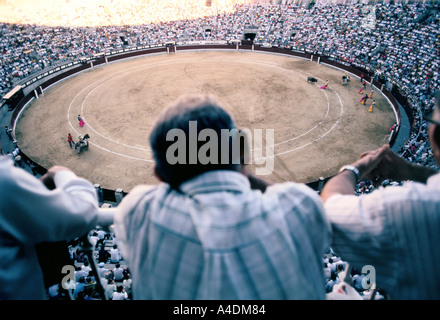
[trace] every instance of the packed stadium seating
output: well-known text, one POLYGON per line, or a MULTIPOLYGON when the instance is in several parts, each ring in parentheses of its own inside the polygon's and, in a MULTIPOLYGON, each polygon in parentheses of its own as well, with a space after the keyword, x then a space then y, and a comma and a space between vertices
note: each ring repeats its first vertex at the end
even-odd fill
MULTIPOLYGON (((419 3, 401 4, 360 4, 316 5, 310 8, 294 4, 263 4, 238 4, 229 12, 222 12, 197 18, 189 18, 183 15, 176 20, 163 19, 140 25, 81 27, 44 27, 27 24, 16 24, 0 23, 0 95, 4 96, 17 85, 24 84, 27 79, 66 63, 119 49, 143 46, 161 46, 172 41, 179 45, 243 39, 243 29, 248 28, 258 28, 252 43, 265 47, 276 47, 327 55, 339 63, 365 68, 374 78, 405 97, 408 103, 408 116, 411 121, 410 137, 400 151, 401 155, 414 162, 429 166, 435 166, 427 137, 427 126, 420 115, 434 108, 432 94, 440 87, 439 69, 440 53, 439 5, 419 3)), ((327 292, 331 292, 332 287, 335 283, 334 275, 338 273, 337 263, 340 259, 330 252, 324 257, 324 263, 330 270, 327 275, 327 292)), ((373 186, 367 182, 358 187, 358 193, 373 191, 373 186)), ((113 241, 115 235, 108 232, 104 247, 110 251, 109 243, 113 241)), ((78 254, 73 256, 78 267, 84 265, 85 259, 78 254)), ((104 267, 112 271, 114 263, 106 260, 104 267)), ((358 292, 368 298, 370 291, 359 288, 358 292)), ((70 248, 78 250, 78 243, 70 248)), ((109 271, 107 278, 114 276, 109 271)), ((383 185, 393 184, 392 180, 383 185)), ((385 294, 377 296, 384 299, 385 294)), ((93 254, 99 255, 96 249, 93 254)))

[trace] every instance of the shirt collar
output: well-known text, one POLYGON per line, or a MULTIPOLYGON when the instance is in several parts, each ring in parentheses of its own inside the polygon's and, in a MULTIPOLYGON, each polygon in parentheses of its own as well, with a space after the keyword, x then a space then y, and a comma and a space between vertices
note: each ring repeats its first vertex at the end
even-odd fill
POLYGON ((240 193, 250 188, 250 182, 244 175, 236 171, 224 170, 215 170, 213 171, 209 171, 199 175, 192 179, 183 183, 180 187, 181 191, 189 196, 204 193, 220 192, 222 191, 240 193))

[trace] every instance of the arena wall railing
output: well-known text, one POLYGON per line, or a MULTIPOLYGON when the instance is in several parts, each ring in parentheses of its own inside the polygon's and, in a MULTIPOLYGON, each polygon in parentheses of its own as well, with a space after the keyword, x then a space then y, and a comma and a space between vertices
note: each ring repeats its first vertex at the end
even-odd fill
MULTIPOLYGON (((79 73, 101 65, 151 54, 162 54, 170 52, 165 45, 149 46, 117 50, 104 54, 101 56, 73 63, 71 62, 63 66, 59 66, 48 72, 43 73, 34 78, 27 79, 23 85, 28 93, 14 106, 10 121, 10 126, 13 130, 13 137, 15 141, 15 128, 20 115, 31 103, 35 99, 48 88, 56 83, 79 73)), ((290 48, 283 48, 273 46, 269 47, 250 44, 246 42, 245 44, 235 45, 235 43, 219 44, 195 44, 176 46, 175 50, 183 51, 188 50, 246 50, 287 55, 294 57, 324 63, 336 67, 359 77, 364 74, 366 81, 370 82, 382 92, 388 99, 396 115, 396 120, 400 125, 400 110, 395 97, 383 84, 372 78, 368 71, 362 68, 344 64, 335 61, 330 57, 320 55, 314 52, 307 52, 304 50, 294 50, 290 48)), ((118 203, 121 195, 125 197, 126 193, 119 190, 106 189, 98 186, 98 188, 101 192, 102 200, 107 202, 118 203)), ((42 175, 48 170, 35 162, 21 151, 22 159, 31 166, 33 171, 42 175)), ((322 177, 317 180, 306 184, 316 191, 320 192, 325 182, 332 177, 322 177)), ((394 136, 390 141, 391 145, 398 133, 395 132, 394 136)), ((409 117, 411 114, 410 110, 406 110, 409 117)))

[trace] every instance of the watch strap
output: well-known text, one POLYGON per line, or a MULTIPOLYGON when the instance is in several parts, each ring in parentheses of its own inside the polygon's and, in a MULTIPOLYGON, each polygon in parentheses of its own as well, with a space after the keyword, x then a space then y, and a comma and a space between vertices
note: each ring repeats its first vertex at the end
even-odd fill
POLYGON ((359 184, 360 182, 360 174, 358 168, 355 167, 351 165, 345 165, 339 170, 339 174, 340 173, 344 171, 350 171, 354 173, 356 177, 356 184, 359 184))

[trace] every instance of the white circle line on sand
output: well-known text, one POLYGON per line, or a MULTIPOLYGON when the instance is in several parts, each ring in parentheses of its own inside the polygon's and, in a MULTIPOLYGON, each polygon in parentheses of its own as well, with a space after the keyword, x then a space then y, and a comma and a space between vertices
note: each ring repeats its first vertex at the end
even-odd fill
MULTIPOLYGON (((282 141, 266 147, 273 147, 287 143, 298 139, 310 133, 319 127, 327 117, 329 113, 330 109, 330 102, 327 94, 323 91, 324 96, 325 95, 327 102, 327 110, 325 116, 324 116, 319 123, 309 130, 308 131, 301 134, 292 138, 282 141)), ((256 148, 252 149, 252 151, 261 150, 262 148, 263 147, 259 148, 256 148)), ((315 85, 318 87, 319 87, 317 84, 315 85)))
MULTIPOLYGON (((341 106, 341 113, 337 120, 330 129, 330 130, 307 144, 294 148, 269 156, 270 157, 281 155, 302 149, 303 148, 316 142, 324 137, 334 129, 338 123, 343 112, 343 105, 339 95, 335 89, 334 91, 339 99, 341 106)), ((278 145, 284 144, 300 138, 310 133, 320 126, 327 116, 328 116, 330 108, 330 102, 327 94, 324 89, 323 92, 327 101, 327 111, 323 119, 316 125, 308 131, 289 139, 277 143, 270 146, 266 146, 266 148, 272 148, 278 145)), ((81 105, 81 115, 84 110, 84 105, 89 96, 97 89, 108 82, 113 80, 118 77, 134 70, 139 70, 139 65, 119 73, 101 83, 89 92, 84 99, 81 105)), ((151 149, 141 148, 129 145, 110 138, 98 132, 91 126, 88 123, 87 125, 94 133, 111 142, 119 145, 141 151, 151 152, 151 149)), ((130 156, 126 154, 113 151, 107 148, 103 147, 96 143, 90 142, 89 143, 107 152, 124 157, 136 160, 150 162, 154 162, 154 160, 130 156)), ((248 60, 246 61, 240 61, 240 63, 256 63, 268 65, 273 67, 280 68, 284 71, 293 72, 298 72, 306 75, 308 74, 297 70, 289 70, 272 63, 270 63, 254 60, 248 60)), ((70 121, 69 113, 74 100, 85 90, 100 81, 99 80, 89 85, 78 93, 71 102, 68 109, 68 121, 72 129, 78 134, 80 133, 73 127, 70 121)), ((148 65, 141 67, 143 69, 148 68, 157 67, 157 63, 154 66, 148 65)), ((175 63, 173 62, 161 62, 160 65, 167 65, 175 63)), ((263 149, 261 148, 252 149, 252 151, 263 149)), ((261 157, 260 159, 269 158, 267 157, 261 157)), ((84 121, 87 118, 83 117, 84 121)), ((315 85, 319 87, 316 83, 315 85)))
POLYGON ((100 146, 100 145, 90 142, 89 143, 99 148, 100 149, 113 154, 116 155, 131 159, 136 160, 147 162, 155 163, 154 162, 156 161, 149 159, 147 159, 139 158, 131 156, 121 153, 116 152, 100 146))
MULTIPOLYGON (((262 160, 289 153, 295 151, 299 150, 312 144, 320 140, 326 136, 338 125, 344 110, 343 104, 341 99, 337 91, 335 89, 334 91, 339 99, 340 105, 340 113, 338 118, 330 129, 326 132, 320 136, 310 142, 307 143, 301 146, 284 151, 279 153, 275 153, 272 155, 264 157, 260 157, 255 159, 256 161, 261 160, 262 160)), ((270 148, 272 146, 266 146, 266 148, 270 148)), ((327 96, 326 92, 325 95, 327 96)))
MULTIPOLYGON (((130 148, 142 151, 149 152, 153 151, 149 148, 141 148, 133 146, 117 141, 102 134, 95 130, 86 120, 86 116, 84 116, 84 102, 88 99, 89 95, 93 92, 98 88, 108 82, 120 76, 133 71, 133 70, 146 69, 150 69, 154 67, 170 65, 176 63, 173 61, 162 61, 153 65, 135 66, 120 72, 108 79, 101 83, 90 91, 84 99, 81 105, 81 110, 80 114, 83 114, 82 118, 87 125, 94 133, 111 142, 117 144, 130 148)), ((70 121, 69 113, 74 100, 78 97, 80 93, 89 87, 101 81, 102 80, 97 80, 82 90, 75 96, 68 109, 68 121, 72 129, 79 135, 79 131, 75 130, 70 121)), ((184 59, 178 61, 181 63, 186 61, 193 62, 193 59, 184 59)), ((90 142, 90 143, 98 147, 98 144, 90 142)), ((108 148, 102 147, 103 150, 109 150, 108 148)), ((142 159, 148 161, 153 161, 148 159, 142 159)), ((115 153, 121 155, 121 153, 115 153)))
MULTIPOLYGON (((96 131, 91 125, 87 123, 88 128, 90 128, 94 133, 111 142, 117 144, 130 148, 141 151, 145 151, 146 152, 151 151, 150 149, 142 148, 137 147, 126 144, 122 142, 117 141, 96 131)), ((115 77, 105 81, 96 87, 87 94, 83 101, 81 105, 81 114, 85 113, 84 112, 84 104, 86 100, 87 100, 90 94, 91 94, 97 89, 104 85, 109 81, 114 79, 115 77)), ((86 117, 84 117, 85 121, 86 117)))
MULTIPOLYGON (((141 69, 156 67, 159 65, 163 66, 164 65, 169 65, 175 62, 164 61, 157 64, 157 63, 153 66, 149 65, 141 66, 135 66, 120 72, 108 79, 103 82, 93 89, 91 90, 93 91, 100 86, 109 81, 117 77, 130 72, 134 70, 139 70, 139 68, 143 68, 141 69)), ((84 88, 74 97, 69 105, 67 115, 68 122, 70 126, 75 132, 78 136, 80 134, 73 126, 70 120, 70 111, 73 103, 81 93, 90 87, 101 81, 101 79, 90 84, 84 88)), ((91 128, 92 131, 106 139, 112 142, 131 148, 137 149, 143 151, 152 151, 148 148, 141 148, 130 146, 109 138, 97 132, 94 128, 87 124, 88 128, 91 128)), ((82 114, 83 107, 85 100, 81 104, 81 112, 82 114)), ((189 60, 187 61, 192 61, 192 59, 184 59, 184 61, 189 60)), ((82 116, 85 122, 86 118, 85 116, 82 116)), ((96 146, 98 144, 90 143, 96 146)), ((106 148, 102 149, 110 150, 106 148)), ((88 96, 91 92, 86 95, 88 96)))
MULTIPOLYGON (((70 103, 67 112, 67 119, 68 123, 72 129, 76 134, 78 137, 81 133, 77 131, 72 124, 70 120, 70 111, 74 101, 81 93, 91 86, 100 81, 98 80, 87 86, 77 93, 70 103)), ((94 143, 90 141, 89 142, 90 144, 100 149, 113 154, 116 155, 135 160, 143 161, 148 162, 155 162, 152 160, 148 159, 144 159, 136 157, 132 157, 125 154, 119 153, 100 146, 100 145, 94 143)))

